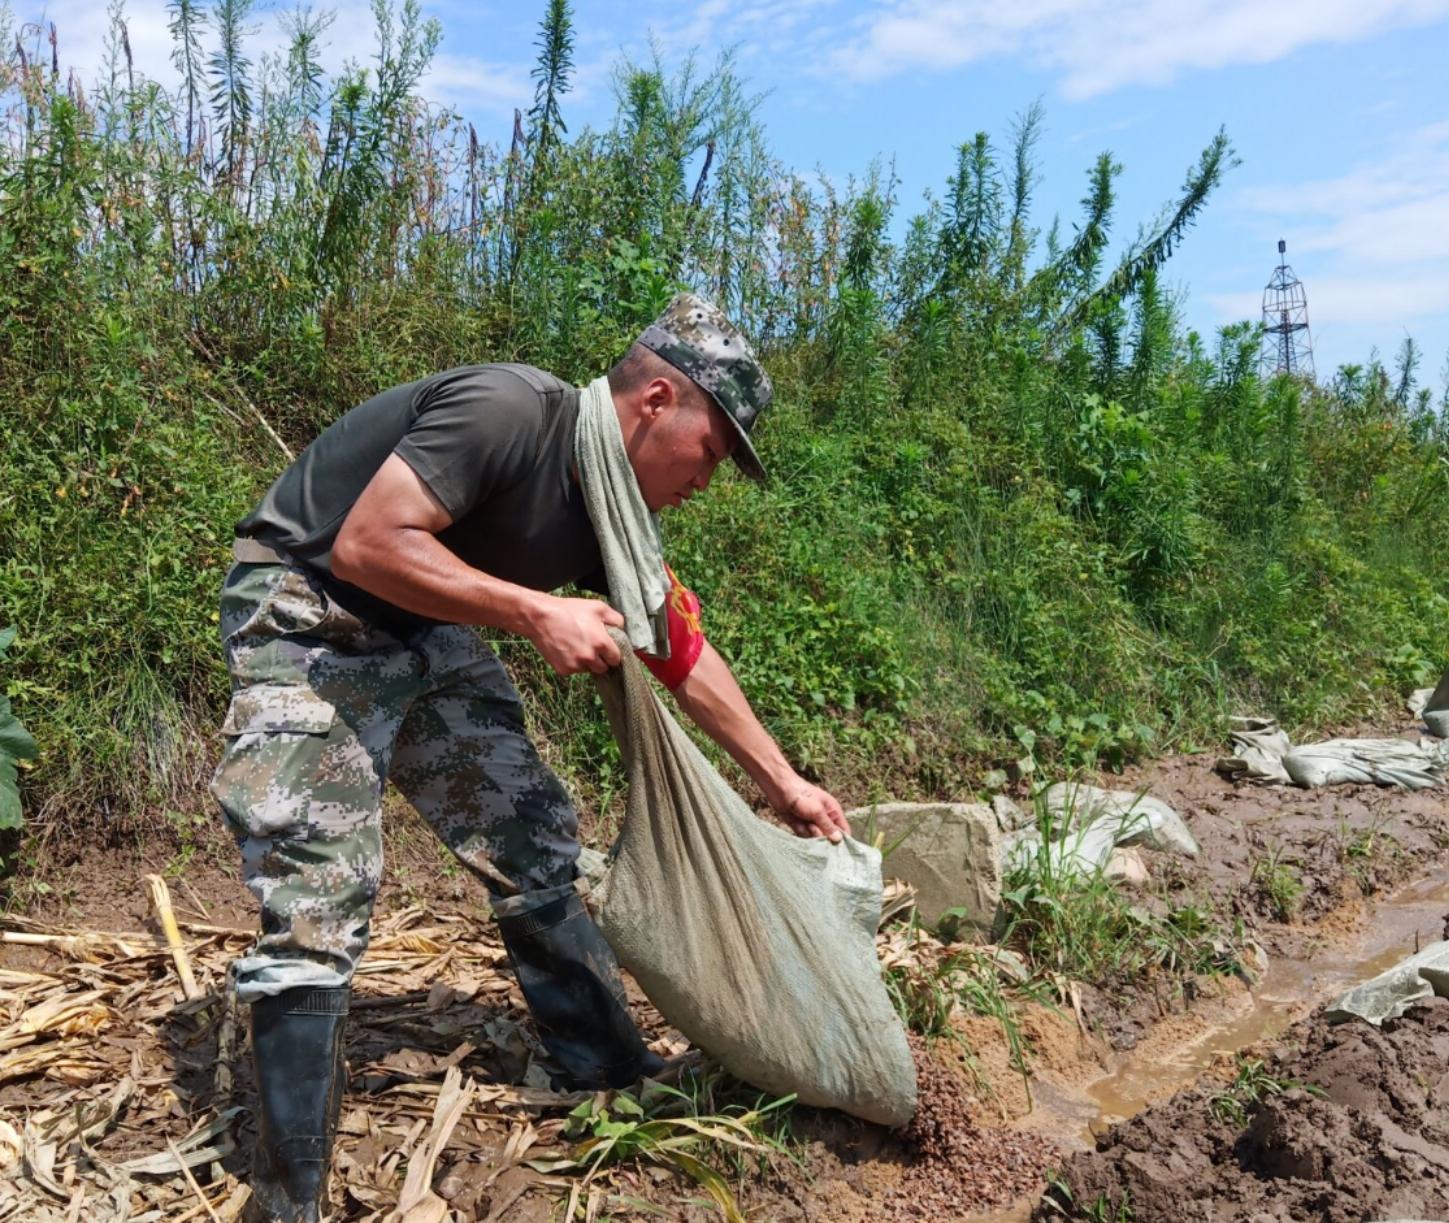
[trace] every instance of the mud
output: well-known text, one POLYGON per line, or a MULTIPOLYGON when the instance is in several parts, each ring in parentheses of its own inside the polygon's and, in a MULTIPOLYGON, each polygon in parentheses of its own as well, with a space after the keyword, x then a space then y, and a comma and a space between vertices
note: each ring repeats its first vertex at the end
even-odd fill
POLYGON ((1241 1100, 1245 1115, 1240 1121, 1225 1104, 1226 1085, 1194 1087, 1112 1129, 1091 1152, 1071 1156, 1058 1172, 1063 1187, 1054 1189, 1033 1216, 1034 1220, 1128 1218, 1137 1222, 1212 1223, 1314 1219, 1332 1223, 1361 1223, 1366 1219, 1449 1217, 1449 1000, 1436 999, 1377 1029, 1360 1022, 1329 1028, 1317 1014, 1297 1026, 1266 1062, 1265 1073, 1283 1088, 1280 1095, 1266 1090, 1259 1101, 1241 1100))
MULTIPOLYGON (((1449 843, 1442 790, 1410 792, 1355 785, 1306 790, 1290 786, 1235 785, 1214 771, 1215 752, 1155 759, 1119 774, 1087 779, 1117 789, 1140 789, 1168 803, 1181 815, 1202 848, 1195 860, 1143 850, 1151 880, 1141 897, 1145 906, 1193 905, 1241 923, 1245 935, 1262 948, 1270 960, 1310 961, 1339 939, 1358 930, 1377 899, 1442 858, 1449 843), (1269 862, 1287 871, 1298 889, 1286 913, 1279 912, 1264 882, 1269 862)), ((1166 1018, 1212 1000, 1220 991, 1220 981, 1142 982, 1129 989, 1084 985, 1081 1002, 1088 1025, 1115 1050, 1129 1050, 1166 1018)), ((1417 736, 1405 723, 1372 733, 1417 736)))
POLYGON ((1104 1131, 1107 1123, 1122 1121, 1201 1077, 1220 1072, 1238 1052, 1277 1037, 1317 1005, 1395 965, 1421 945, 1441 937, 1449 883, 1429 877, 1357 908, 1359 928, 1342 934, 1333 923, 1319 923, 1313 959, 1274 958, 1250 986, 1231 980, 1222 983, 1218 997, 1203 1000, 1192 1012, 1163 1021, 1134 1049, 1108 1058, 1109 1075, 1089 1085, 1081 1112, 1091 1135, 1104 1131))
MULTIPOLYGON (((1130 990, 1078 984, 1079 1013, 1025 1006, 1016 1019, 1033 1051, 1029 1086, 1015 1068, 996 1020, 964 1017, 957 1025, 973 1056, 966 1063, 954 1042, 938 1041, 921 1065, 924 1109, 905 1138, 836 1115, 796 1109, 793 1155, 733 1181, 749 1218, 871 1223, 902 1219, 1025 1221, 1053 1168, 1061 1168, 1073 1198, 1065 1217, 1146 1220, 1449 1218, 1449 1003, 1414 1012, 1379 1033, 1362 1025, 1330 1030, 1297 1021, 1318 1001, 1441 935, 1449 875, 1439 866, 1449 846, 1442 791, 1415 794, 1358 787, 1324 790, 1236 787, 1212 771, 1212 754, 1153 761, 1101 784, 1146 790, 1177 808, 1203 848, 1194 862, 1146 852, 1151 874, 1141 904, 1193 904, 1234 918, 1269 957, 1250 977, 1147 981, 1130 990), (1323 1097, 1296 1088, 1252 1106, 1240 1125, 1214 1115, 1212 1101, 1226 1092, 1243 1049, 1269 1057, 1268 1074, 1321 1088, 1323 1097), (1269 856, 1291 870, 1302 889, 1282 922, 1254 869, 1269 856)), ((230 870, 235 850, 218 834, 201 833, 192 844, 122 848, 79 845, 48 893, 26 892, 30 912, 87 929, 145 929, 151 924, 140 872, 167 870, 182 917, 244 927, 254 920, 255 905, 230 870)), ((431 913, 483 914, 482 892, 451 863, 414 816, 402 807, 389 813, 389 871, 378 916, 418 903, 431 913)), ((375 1075, 417 1077, 457 1046, 457 1028, 450 1009, 354 1026, 348 1052, 375 1075)), ((630 1217, 625 1201, 681 1219, 713 1217, 680 1182, 621 1170, 611 1217, 630 1217)), ((203 1107, 211 1077, 206 1036, 194 1048, 154 1050, 158 1074, 168 1067, 187 1106, 203 1107)), ((343 1135, 338 1172, 366 1190, 370 1155, 365 1136, 343 1135)), ((477 1053, 464 1068, 486 1080, 511 1081, 522 1071, 520 1059, 477 1053)), ((49 968, 38 948, 5 947, 0 965, 49 968)), ((557 1208, 556 1194, 536 1186, 508 1215, 529 1218, 526 1206, 557 1208)), ((117 1132, 107 1140, 124 1153, 146 1148, 143 1136, 117 1132)), ((511 991, 489 1002, 522 1023, 521 1000, 511 991)), ((30 1085, 16 1082, 0 1093, 0 1105, 22 1106, 30 1085)), ((461 1217, 484 1217, 485 1197, 471 1201, 455 1200, 461 1217)), ((646 1030, 665 1039, 660 1018, 643 1007, 646 1030)))

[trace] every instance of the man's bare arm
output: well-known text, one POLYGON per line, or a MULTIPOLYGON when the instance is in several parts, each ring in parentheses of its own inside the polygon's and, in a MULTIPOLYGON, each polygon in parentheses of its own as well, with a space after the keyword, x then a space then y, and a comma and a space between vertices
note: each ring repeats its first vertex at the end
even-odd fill
POLYGON ((691 719, 739 763, 763 791, 768 802, 788 820, 798 833, 828 837, 834 842, 851 832, 840 805, 828 792, 799 776, 755 715, 727 664, 707 640, 691 672, 673 691, 678 704, 691 719))
POLYGON ((405 610, 445 622, 482 625, 526 635, 560 675, 586 670, 601 673, 620 662, 619 650, 606 629, 623 624, 623 618, 608 605, 592 599, 564 599, 508 582, 467 565, 435 537, 452 523, 452 517, 412 468, 397 455, 390 455, 366 487, 344 521, 332 548, 333 575, 405 610))

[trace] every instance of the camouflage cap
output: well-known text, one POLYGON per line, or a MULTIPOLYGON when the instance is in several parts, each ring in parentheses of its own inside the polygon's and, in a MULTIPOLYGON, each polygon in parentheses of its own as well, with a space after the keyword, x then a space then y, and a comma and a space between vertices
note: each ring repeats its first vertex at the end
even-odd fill
POLYGON ((718 403, 740 434, 732 458, 743 473, 762 483, 767 477, 748 436, 758 416, 768 407, 773 395, 773 386, 746 339, 717 306, 691 293, 677 295, 663 312, 640 336, 637 341, 690 377, 718 403))

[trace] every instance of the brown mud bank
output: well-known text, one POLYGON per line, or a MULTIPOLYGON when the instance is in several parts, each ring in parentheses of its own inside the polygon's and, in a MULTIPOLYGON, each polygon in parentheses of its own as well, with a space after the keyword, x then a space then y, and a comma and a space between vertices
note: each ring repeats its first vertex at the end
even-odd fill
POLYGON ((1314 1219, 1332 1223, 1360 1223, 1370 1220, 1449 1218, 1449 999, 1434 999, 1377 1028, 1359 1021, 1329 1027, 1318 1014, 1296 1026, 1272 1054, 1230 1083, 1194 1087, 1110 1130, 1092 1151, 1068 1158, 1032 1219, 1129 1219, 1139 1223, 1217 1223, 1314 1219))
MULTIPOLYGON (((1202 847, 1195 860, 1144 851, 1149 876, 1130 896, 1142 909, 1195 906, 1245 950, 1242 975, 1060 983, 1068 997, 1053 1009, 1019 1000, 1012 1016, 1031 1071, 1024 1077, 996 1016, 956 1014, 959 1043, 938 1039, 921 1065, 927 1112, 909 1137, 798 1107, 785 1150, 721 1166, 747 1219, 841 1222, 1044 1218, 1176 1219, 1449 1218, 1449 1202, 1436 1204, 1449 1175, 1440 1092, 1449 1100, 1449 1011, 1410 1017, 1387 1029, 1291 1027, 1319 1003, 1441 935, 1449 899, 1449 828, 1441 792, 1233 787, 1200 755, 1159 760, 1099 783, 1146 791, 1176 808, 1202 847), (1404 1195, 1335 1205, 1365 1168, 1404 1195), (1233 1085, 1245 1051, 1264 1059, 1255 1100, 1233 1085), (1072 1204, 1041 1198, 1053 1175, 1069 1188, 1072 1204), (1311 1145, 1322 1134, 1343 1136, 1336 1146, 1311 1145)), ((347 1040, 352 1073, 337 1162, 339 1219, 380 1219, 397 1205, 405 1165, 423 1136, 445 1071, 456 1066, 483 1091, 438 1167, 436 1182, 456 1220, 565 1218, 578 1184, 534 1167, 575 1149, 565 1121, 578 1099, 545 1090, 536 1077, 527 1015, 484 912, 482 891, 448 862, 410 812, 389 811, 390 866, 347 1040)), ((168 872, 179 914, 208 933, 193 944, 205 1000, 181 1004, 167 957, 152 945, 71 954, 55 944, 0 947, 0 967, 15 994, 1 1019, 21 1024, 30 1005, 97 992, 97 1032, 45 1032, 46 1055, 27 1073, 0 1077, 0 1119, 61 1127, 77 1106, 94 1107, 128 1074, 135 1095, 91 1146, 110 1165, 160 1154, 211 1118, 234 1111, 223 1155, 195 1171, 206 1196, 219 1211, 245 1178, 251 1089, 243 1026, 218 1039, 219 991, 227 961, 246 946, 255 906, 230 870, 232 847, 207 838, 183 856, 160 844, 127 851, 78 846, 68 867, 30 895, 30 922, 83 931, 156 931, 140 874, 168 872)), ((584 1188, 579 1217, 713 1219, 719 1211, 686 1177, 646 1162, 621 1165, 584 1188)), ((134 1181, 130 1209, 164 1218, 206 1214, 197 1192, 177 1173, 134 1181)), ((643 1026, 662 1053, 678 1052, 685 1043, 636 995, 643 1026)), ((88 1171, 83 1144, 69 1146, 93 1197, 120 1191, 88 1171)), ((40 1187, 38 1218, 65 1218, 66 1196, 40 1187)))
MULTIPOLYGON (((1215 754, 1203 753, 1158 759, 1097 780, 1102 786, 1139 791, 1165 801, 1179 813, 1201 846, 1194 860, 1142 850, 1151 878, 1136 896, 1145 908, 1191 907, 1238 931, 1253 954, 1244 965, 1248 976, 1261 977, 1264 963, 1312 966, 1289 970, 1307 978, 1342 968, 1341 952, 1378 919, 1374 915, 1385 898, 1411 881, 1422 881, 1449 858, 1449 818, 1442 790, 1405 791, 1364 785, 1312 789, 1236 784, 1214 771, 1215 754)), ((1182 1011, 1215 1010, 1220 989, 1211 982, 1185 982, 1164 991, 1144 981, 1129 989, 1085 981, 1081 999, 1089 1026, 1115 1050, 1128 1050, 1182 1011)), ((1269 989, 1303 998, 1312 993, 1310 980, 1290 984, 1272 967, 1269 989)), ((1385 733, 1412 735, 1407 722, 1385 733)))

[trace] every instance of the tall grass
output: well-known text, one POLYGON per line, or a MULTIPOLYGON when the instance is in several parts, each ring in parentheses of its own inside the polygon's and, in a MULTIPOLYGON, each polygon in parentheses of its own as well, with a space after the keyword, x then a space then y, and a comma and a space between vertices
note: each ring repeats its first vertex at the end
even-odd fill
MULTIPOLYGON (((731 62, 620 62, 613 122, 579 130, 566 124, 573 32, 568 4, 543 5, 536 103, 495 141, 422 94, 441 34, 415 4, 376 0, 373 60, 329 79, 317 61, 326 18, 293 16, 284 56, 253 55, 245 3, 171 5, 178 87, 162 88, 132 59, 123 20, 113 18, 111 64, 96 83, 64 70, 65 30, 15 28, 0 8, 0 408, 0 620, 21 630, 3 682, 44 753, 27 780, 31 817, 47 828, 110 827, 164 807, 196 802, 224 689, 213 611, 232 523, 315 431, 378 388, 465 360, 532 360, 580 382, 604 369, 680 285, 718 298, 760 339, 780 393, 759 440, 776 480, 764 493, 728 477, 666 525, 671 560, 702 595, 711 632, 791 754, 849 796, 955 793, 1031 735, 1038 756, 1082 749, 1084 725, 1121 755, 1215 732, 1219 714, 1245 704, 1312 727, 1367 713, 1442 665, 1449 493, 1443 420, 1407 358, 1346 368, 1323 386, 1259 379, 1251 327, 1204 337, 1185 329, 1159 272, 1234 163, 1227 137, 1210 134, 1162 212, 1114 259, 1116 161, 1106 152, 1087 169, 1080 217, 1042 237, 1032 213, 1041 113, 1029 108, 1001 146, 984 132, 963 141, 938 201, 902 217, 889 175, 871 166, 847 189, 798 175, 771 155, 754 98, 731 62)), ((524 648, 507 644, 550 757, 590 800, 613 757, 585 686, 552 680, 524 648)))

